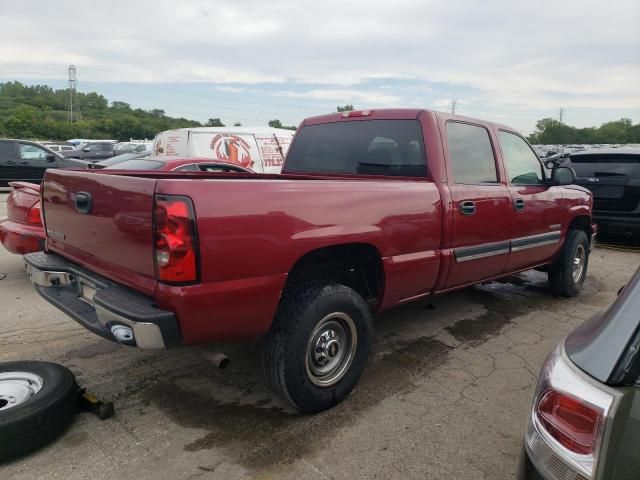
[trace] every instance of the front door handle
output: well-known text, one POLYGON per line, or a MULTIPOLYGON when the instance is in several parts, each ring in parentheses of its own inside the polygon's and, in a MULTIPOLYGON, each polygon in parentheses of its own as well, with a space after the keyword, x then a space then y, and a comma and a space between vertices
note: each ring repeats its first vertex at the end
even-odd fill
POLYGON ((519 199, 514 199, 513 204, 514 210, 519 211, 523 211, 525 208, 525 203, 524 199, 518 198, 519 199))
POLYGON ((460 202, 460 211, 462 215, 471 215, 475 214, 476 210, 476 206, 474 201, 469 200, 465 200, 460 202))
POLYGON ((7 164, 10 165, 14 165, 17 163, 14 161, 9 160, 8 162, 7 160, 7 164))

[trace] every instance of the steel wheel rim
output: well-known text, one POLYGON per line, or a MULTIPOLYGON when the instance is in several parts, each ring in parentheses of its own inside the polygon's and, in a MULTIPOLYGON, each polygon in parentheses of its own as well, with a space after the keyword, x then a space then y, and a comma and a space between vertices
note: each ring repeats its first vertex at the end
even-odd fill
POLYGON ((41 377, 32 373, 15 371, 17 372, 4 372, 0 373, 0 411, 15 407, 25 402, 37 394, 43 388, 44 382, 41 377))
POLYGON ((586 253, 585 249, 583 245, 579 245, 574 256, 572 267, 572 272, 573 280, 576 284, 581 278, 584 270, 584 266, 586 257, 586 253))
POLYGON ((327 387, 335 384, 341 380, 349 369, 354 359, 357 346, 357 333, 354 321, 349 315, 341 312, 335 312, 326 316, 316 325, 309 338, 305 358, 305 369, 308 377, 313 384, 322 387, 327 387))

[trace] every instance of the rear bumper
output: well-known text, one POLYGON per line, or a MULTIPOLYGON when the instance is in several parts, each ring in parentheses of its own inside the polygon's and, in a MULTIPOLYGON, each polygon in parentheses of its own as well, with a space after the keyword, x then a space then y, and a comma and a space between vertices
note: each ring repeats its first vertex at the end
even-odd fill
POLYGON ((154 300, 87 270, 53 253, 35 252, 24 256, 27 271, 30 281, 41 296, 89 330, 104 338, 120 343, 145 349, 166 348, 180 344, 180 336, 177 319, 172 312, 156 308, 154 300), (112 332, 115 327, 127 327, 133 334, 133 338, 125 340, 116 338, 112 332))
POLYGON ((44 247, 45 236, 44 231, 41 225, 28 225, 15 222, 8 219, 0 220, 0 241, 7 250, 13 253, 21 255, 33 252, 42 251, 44 247))

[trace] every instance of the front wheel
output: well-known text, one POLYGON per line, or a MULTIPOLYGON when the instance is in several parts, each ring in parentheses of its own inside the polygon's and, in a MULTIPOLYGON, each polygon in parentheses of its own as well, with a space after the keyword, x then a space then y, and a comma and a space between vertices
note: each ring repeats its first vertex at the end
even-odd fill
POLYGON ((323 284, 313 282, 303 286, 286 295, 279 309, 270 332, 266 340, 263 363, 267 380, 272 388, 299 410, 308 413, 321 411, 332 407, 347 397, 359 379, 366 365, 372 340, 373 330, 371 315, 366 304, 359 294, 345 285, 323 284))
POLYGON ((585 232, 580 230, 570 230, 568 234, 561 252, 558 258, 550 265, 548 274, 549 282, 552 292, 557 295, 568 297, 574 297, 580 292, 586 276, 589 258, 589 241, 585 232))

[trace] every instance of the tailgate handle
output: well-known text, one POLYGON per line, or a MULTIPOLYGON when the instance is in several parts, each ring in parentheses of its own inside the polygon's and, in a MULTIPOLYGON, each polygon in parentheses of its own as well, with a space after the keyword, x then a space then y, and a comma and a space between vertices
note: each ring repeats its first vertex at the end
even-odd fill
POLYGON ((92 198, 90 193, 84 192, 77 192, 75 196, 75 207, 78 212, 86 214, 90 214, 92 207, 92 198))

